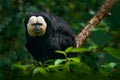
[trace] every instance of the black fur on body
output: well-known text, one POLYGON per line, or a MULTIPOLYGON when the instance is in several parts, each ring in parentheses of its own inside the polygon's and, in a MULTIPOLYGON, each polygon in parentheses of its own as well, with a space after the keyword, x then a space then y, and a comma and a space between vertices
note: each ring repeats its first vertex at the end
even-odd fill
POLYGON ((42 36, 31 37, 27 32, 27 27, 26 30, 26 46, 27 50, 31 53, 35 60, 36 59, 38 61, 44 61, 50 59, 66 58, 63 56, 65 55, 60 54, 55 52, 55 50, 64 50, 68 47, 71 46, 75 47, 76 44, 75 41, 72 30, 68 24, 62 19, 58 17, 51 14, 50 14, 43 12, 31 12, 33 13, 29 13, 26 18, 24 23, 25 23, 26 28, 27 26, 28 21, 31 16, 42 16, 45 20, 47 24, 47 26, 46 33, 42 36))

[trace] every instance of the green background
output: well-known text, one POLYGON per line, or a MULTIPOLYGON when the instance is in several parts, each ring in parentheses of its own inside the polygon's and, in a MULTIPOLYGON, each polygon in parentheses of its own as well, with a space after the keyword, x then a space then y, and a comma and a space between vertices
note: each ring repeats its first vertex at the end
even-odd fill
MULTIPOLYGON (((20 74, 20 72, 17 73, 17 70, 16 72, 12 71, 11 67, 10 66, 15 63, 28 64, 33 63, 34 61, 31 56, 27 51, 25 47, 24 48, 25 42, 25 35, 24 19, 26 15, 27 12, 36 11, 46 11, 58 16, 64 19, 72 28, 76 36, 81 30, 82 30, 87 23, 95 14, 99 8, 102 4, 104 0, 0 0, 0 80, 4 80, 9 79, 14 80, 14 77, 12 76, 16 74, 20 74)), ((120 6, 120 2, 118 2, 111 10, 112 15, 104 18, 97 26, 97 28, 92 30, 92 33, 86 41, 83 46, 84 47, 98 46, 99 50, 103 49, 105 47, 112 47, 116 49, 119 49, 120 47, 120 9, 119 11, 120 6)), ((115 61, 114 60, 114 59, 110 57, 106 57, 106 61, 111 62, 115 61)), ((15 80, 20 80, 24 79, 23 76, 20 78, 15 80)), ((30 80, 29 77, 28 80, 30 80)))

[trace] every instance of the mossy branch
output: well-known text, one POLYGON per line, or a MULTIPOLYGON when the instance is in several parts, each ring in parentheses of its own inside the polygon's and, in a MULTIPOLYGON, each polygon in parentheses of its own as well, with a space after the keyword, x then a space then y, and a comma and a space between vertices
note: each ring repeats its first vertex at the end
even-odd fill
POLYGON ((97 24, 106 16, 110 15, 110 11, 109 13, 110 10, 113 6, 114 5, 119 1, 117 0, 105 0, 103 4, 100 8, 96 14, 88 23, 80 33, 75 37, 76 41, 76 46, 77 48, 81 46, 90 34, 91 32, 90 33, 90 28, 92 28, 96 27, 97 24))

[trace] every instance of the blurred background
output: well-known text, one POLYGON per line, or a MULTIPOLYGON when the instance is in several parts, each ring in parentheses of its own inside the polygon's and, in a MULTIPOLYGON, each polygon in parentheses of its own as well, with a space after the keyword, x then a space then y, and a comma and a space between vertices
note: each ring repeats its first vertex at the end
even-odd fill
MULTIPOLYGON (((2 67, 2 71, 0 68, 0 77, 6 76, 5 75, 1 73, 5 72, 3 70, 4 67, 16 62, 22 63, 24 64, 32 62, 33 59, 32 59, 30 54, 27 51, 24 46, 25 44, 25 35, 24 19, 26 15, 27 12, 36 11, 45 11, 51 13, 60 17, 64 19, 72 28, 76 36, 80 31, 81 31, 90 19, 94 16, 96 12, 99 8, 103 2, 105 0, 0 0, 0 67, 2 67)), ((120 6, 120 2, 114 6, 111 10, 112 15, 105 18, 101 21, 97 27, 97 28, 92 30, 92 33, 83 45, 83 46, 88 47, 92 45, 94 45, 100 48, 104 47, 105 46, 110 46, 118 49, 119 47, 120 49, 120 9, 119 11, 120 6)))

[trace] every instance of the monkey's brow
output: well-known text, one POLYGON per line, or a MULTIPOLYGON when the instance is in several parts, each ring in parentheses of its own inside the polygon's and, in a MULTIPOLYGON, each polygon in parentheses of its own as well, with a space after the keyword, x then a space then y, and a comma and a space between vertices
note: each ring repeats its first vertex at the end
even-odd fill
POLYGON ((37 23, 39 22, 31 24, 35 26, 36 25, 42 25, 42 23, 37 23))

